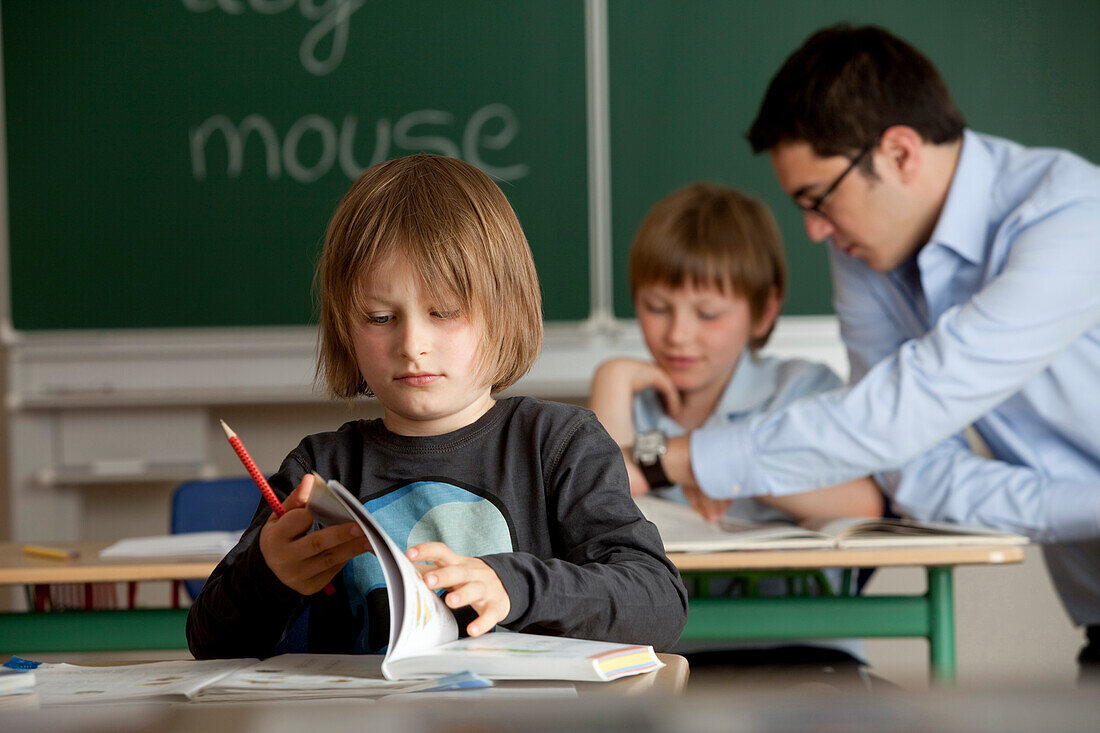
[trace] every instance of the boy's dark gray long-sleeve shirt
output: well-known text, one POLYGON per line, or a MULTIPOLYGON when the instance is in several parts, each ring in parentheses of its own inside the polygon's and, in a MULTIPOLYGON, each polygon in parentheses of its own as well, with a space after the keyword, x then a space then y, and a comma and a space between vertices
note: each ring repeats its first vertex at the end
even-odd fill
MULTIPOLYGON (((414 437, 391 434, 379 420, 348 422, 337 431, 309 436, 288 456, 270 484, 284 499, 310 470, 337 480, 358 497, 402 548, 428 541, 443 541, 458 554, 481 557, 499 575, 512 606, 502 625, 512 630, 652 645, 660 651, 674 645, 686 621, 687 596, 675 567, 667 560, 656 528, 644 519, 629 495, 621 452, 588 409, 517 396, 499 401, 474 424, 442 436, 414 437)), ((186 631, 191 652, 198 658, 269 656, 294 620, 309 606, 308 651, 342 653, 382 651, 388 640, 388 606, 379 566, 370 552, 352 559, 334 579, 335 593, 305 597, 284 586, 269 569, 259 549, 259 531, 271 512, 263 502, 241 541, 216 568, 190 611, 186 631)))

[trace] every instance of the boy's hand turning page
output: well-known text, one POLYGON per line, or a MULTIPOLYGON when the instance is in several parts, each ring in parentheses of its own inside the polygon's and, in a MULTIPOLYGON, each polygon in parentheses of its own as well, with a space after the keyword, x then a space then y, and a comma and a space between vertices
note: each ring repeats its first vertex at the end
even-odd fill
POLYGON ((388 587, 390 626, 387 661, 429 649, 458 638, 458 628, 453 614, 438 595, 427 587, 418 572, 401 550, 355 497, 336 480, 327 481, 314 473, 315 480, 308 502, 308 507, 316 519, 324 526, 352 521, 358 524, 369 541, 380 564, 388 587))

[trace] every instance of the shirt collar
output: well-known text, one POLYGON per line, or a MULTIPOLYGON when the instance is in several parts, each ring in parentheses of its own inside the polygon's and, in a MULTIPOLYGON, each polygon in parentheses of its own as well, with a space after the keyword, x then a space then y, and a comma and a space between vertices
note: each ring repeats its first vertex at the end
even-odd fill
POLYGON ((764 404, 776 392, 776 375, 773 370, 765 368, 765 363, 758 359, 747 346, 742 353, 737 366, 727 384, 711 417, 724 424, 729 413, 747 413, 764 404))
POLYGON ((983 260, 995 177, 994 160, 975 133, 966 128, 963 134, 963 141, 960 155, 944 205, 932 234, 930 241, 947 247, 971 263, 979 263, 983 260))

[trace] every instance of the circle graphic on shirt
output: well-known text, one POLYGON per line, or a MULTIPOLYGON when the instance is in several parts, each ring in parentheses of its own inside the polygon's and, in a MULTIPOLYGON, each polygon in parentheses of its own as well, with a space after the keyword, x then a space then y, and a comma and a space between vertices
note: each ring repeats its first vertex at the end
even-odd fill
MULTIPOLYGON (((387 531, 402 552, 411 546, 431 541, 443 542, 458 555, 475 556, 513 551, 510 531, 506 519, 492 502, 469 490, 441 481, 434 480, 415 482, 365 502, 364 506, 387 531)), ((353 647, 356 653, 382 653, 388 644, 389 613, 384 576, 374 553, 364 553, 347 562, 342 572, 352 616, 362 621, 358 637, 353 647)))

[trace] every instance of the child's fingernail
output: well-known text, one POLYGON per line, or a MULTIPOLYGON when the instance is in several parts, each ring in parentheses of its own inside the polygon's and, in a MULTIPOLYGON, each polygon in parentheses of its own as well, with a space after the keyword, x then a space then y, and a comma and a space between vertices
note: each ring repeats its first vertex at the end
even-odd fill
POLYGON ((351 528, 351 537, 359 537, 363 535, 361 528, 357 524, 351 528))
POLYGON ((411 559, 415 559, 419 554, 417 548, 411 548, 406 552, 407 556, 411 559))
POLYGON ((475 624, 471 624, 468 628, 469 635, 475 636, 481 633, 481 627, 475 624))
POLYGON ((434 574, 430 574, 425 577, 425 581, 429 587, 435 586, 437 579, 434 574))

